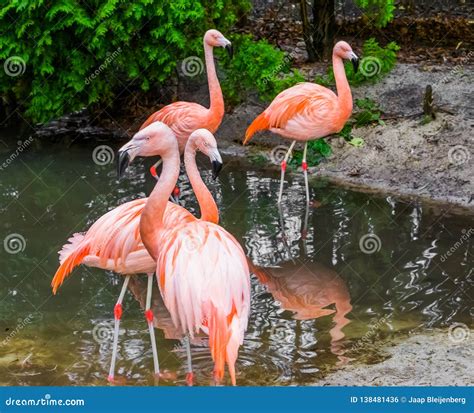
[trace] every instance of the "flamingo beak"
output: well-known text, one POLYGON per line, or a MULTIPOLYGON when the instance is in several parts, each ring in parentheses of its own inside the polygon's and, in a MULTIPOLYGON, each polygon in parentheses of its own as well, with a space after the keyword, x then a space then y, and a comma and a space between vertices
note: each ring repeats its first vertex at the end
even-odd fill
POLYGON ((351 58, 352 59, 350 59, 354 69, 354 72, 357 72, 359 65, 359 60, 358 56, 354 53, 352 51, 351 58))
POLYGON ((219 174, 220 170, 221 171, 223 164, 220 162, 216 160, 215 160, 213 161, 212 162, 212 176, 213 180, 215 180, 219 174))
POLYGON ((229 42, 230 43, 226 45, 225 48, 228 54, 231 59, 233 58, 233 47, 231 43, 229 42))
POLYGON ((118 152, 117 163, 117 173, 119 180, 123 175, 127 168, 131 162, 131 158, 129 154, 127 149, 123 150, 119 150, 118 152))

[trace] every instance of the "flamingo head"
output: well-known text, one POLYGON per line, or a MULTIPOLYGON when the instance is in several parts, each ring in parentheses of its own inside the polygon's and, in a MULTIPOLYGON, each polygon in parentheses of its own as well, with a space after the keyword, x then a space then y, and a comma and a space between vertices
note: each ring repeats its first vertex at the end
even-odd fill
POLYGON ((216 179, 223 165, 221 156, 218 150, 216 140, 214 136, 211 132, 206 129, 196 129, 190 136, 187 145, 186 150, 188 150, 188 145, 191 152, 199 151, 208 156, 212 164, 213 174, 213 179, 216 179))
POLYGON ((359 62, 359 58, 358 57, 353 51, 351 47, 347 42, 343 41, 338 41, 334 47, 333 51, 333 55, 335 55, 341 58, 341 59, 350 60, 353 65, 355 73, 356 72, 357 72, 359 62))
POLYGON ((222 47, 226 49, 230 57, 234 56, 233 55, 233 50, 231 42, 226 38, 225 38, 223 34, 217 30, 211 29, 206 32, 204 36, 204 43, 210 46, 215 47, 222 47))
POLYGON ((178 151, 178 146, 176 137, 172 130, 165 124, 157 121, 144 128, 135 134, 130 141, 120 148, 118 152, 118 162, 117 167, 118 177, 120 178, 134 158, 138 156, 144 157, 159 156, 163 157, 174 151, 178 151))

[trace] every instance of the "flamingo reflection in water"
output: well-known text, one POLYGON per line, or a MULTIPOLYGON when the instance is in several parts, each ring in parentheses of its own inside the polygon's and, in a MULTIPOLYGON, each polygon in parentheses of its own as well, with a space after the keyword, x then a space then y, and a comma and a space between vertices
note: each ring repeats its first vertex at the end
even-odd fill
POLYGON ((349 292, 346 283, 334 270, 319 263, 311 263, 310 269, 304 265, 299 265, 289 261, 276 267, 264 268, 251 265, 251 270, 272 295, 275 300, 279 302, 282 308, 294 313, 293 318, 297 320, 311 320, 333 314, 334 325, 329 332, 331 339, 331 352, 339 358, 340 363, 347 363, 347 358, 343 356, 344 352, 342 341, 345 335, 342 329, 351 322, 346 316, 352 309, 349 292), (334 309, 329 307, 334 305, 334 309))

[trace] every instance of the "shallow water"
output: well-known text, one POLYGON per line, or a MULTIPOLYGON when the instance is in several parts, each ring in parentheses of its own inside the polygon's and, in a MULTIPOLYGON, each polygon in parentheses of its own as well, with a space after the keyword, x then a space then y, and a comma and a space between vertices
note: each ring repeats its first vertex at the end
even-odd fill
MULTIPOLYGON (((473 216, 457 216, 446 210, 400 200, 395 197, 359 193, 329 185, 318 179, 311 189, 311 197, 317 201, 309 208, 307 233, 302 232, 305 217, 304 190, 299 176, 289 181, 283 204, 283 231, 276 202, 279 183, 277 173, 226 166, 217 181, 211 181, 206 160, 201 158, 205 179, 216 197, 221 211, 221 224, 239 239, 254 267, 252 279, 252 311, 248 330, 237 364, 239 385, 302 385, 312 383, 329 371, 351 363, 380 361, 382 357, 377 348, 382 339, 411 331, 471 322, 473 283, 471 226, 473 216), (450 256, 445 255, 450 248, 454 250, 450 256)), ((99 217, 114 206, 149 193, 154 183, 147 171, 149 160, 131 167, 125 180, 116 181, 114 164, 96 165, 92 159, 92 147, 52 147, 39 149, 34 148, 22 153, 0 172, 1 239, 4 245, 0 250, 0 385, 105 385, 110 360, 113 308, 122 283, 120 276, 84 267, 77 268, 56 296, 52 296, 49 284, 58 264, 57 251, 72 233, 86 229, 99 217)), ((152 384, 152 355, 143 314, 146 280, 141 275, 132 281, 124 302, 124 313, 119 345, 118 376, 120 383, 132 385, 152 384)), ((158 318, 156 331, 161 367, 167 371, 168 379, 159 382, 164 385, 184 385, 185 352, 155 288, 153 307, 158 318)), ((211 384, 212 362, 206 346, 198 340, 193 346, 193 358, 197 385, 211 384)), ((182 183, 182 198, 194 212, 196 205, 186 183, 182 183)), ((11 157, 15 144, 9 149, 3 140, 0 155, 2 160, 11 157)))

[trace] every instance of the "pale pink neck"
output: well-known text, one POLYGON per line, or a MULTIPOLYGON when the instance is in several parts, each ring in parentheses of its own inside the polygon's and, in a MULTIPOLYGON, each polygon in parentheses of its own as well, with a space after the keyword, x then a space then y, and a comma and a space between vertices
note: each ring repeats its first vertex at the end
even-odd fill
POLYGON ((184 160, 187 175, 188 175, 191 185, 199 204, 201 215, 201 220, 202 220, 218 224, 219 220, 219 214, 217 206, 212 195, 202 179, 196 164, 196 150, 195 145, 189 141, 185 149, 184 160))
POLYGON ((163 164, 162 173, 147 201, 142 213, 140 221, 140 233, 142 241, 150 255, 156 260, 157 256, 157 236, 163 225, 163 218, 169 197, 175 187, 179 175, 180 161, 178 150, 176 146, 176 151, 170 151, 170 153, 162 155, 163 164))
POLYGON ((210 100, 210 107, 209 111, 211 117, 222 119, 224 112, 224 104, 222 92, 216 72, 215 64, 213 54, 213 47, 209 45, 204 41, 204 47, 206 67, 209 88, 210 100))
POLYGON ((344 67, 343 60, 338 56, 333 53, 332 59, 333 61, 333 69, 335 78, 339 104, 340 111, 343 116, 348 118, 351 114, 353 105, 352 100, 352 96, 348 81, 346 75, 344 67))

